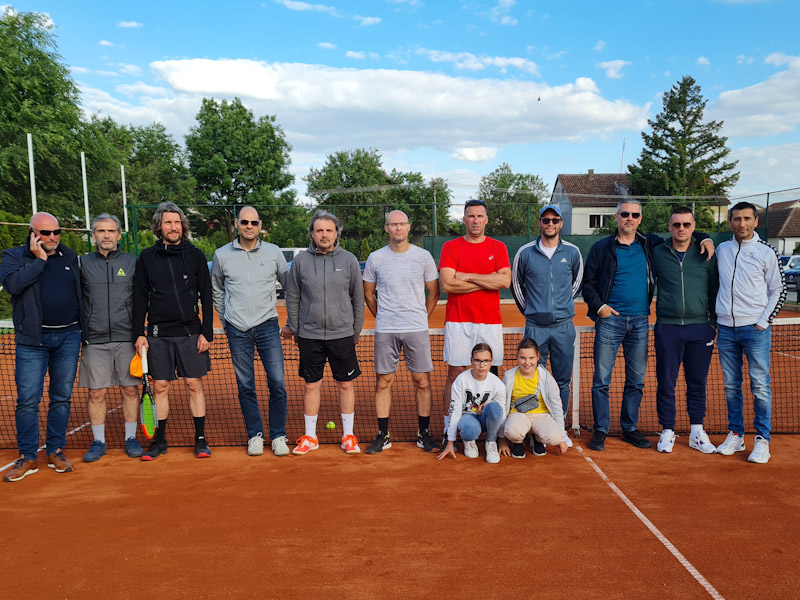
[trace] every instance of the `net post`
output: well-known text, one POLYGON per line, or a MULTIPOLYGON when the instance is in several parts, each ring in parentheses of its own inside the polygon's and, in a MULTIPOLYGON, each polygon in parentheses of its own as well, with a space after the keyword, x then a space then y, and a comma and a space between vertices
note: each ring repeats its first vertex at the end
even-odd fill
POLYGON ((581 356, 581 337, 584 327, 578 327, 575 337, 574 344, 573 366, 572 375, 572 407, 571 426, 575 433, 576 438, 580 435, 580 424, 579 420, 580 400, 580 376, 581 372, 580 368, 581 356))

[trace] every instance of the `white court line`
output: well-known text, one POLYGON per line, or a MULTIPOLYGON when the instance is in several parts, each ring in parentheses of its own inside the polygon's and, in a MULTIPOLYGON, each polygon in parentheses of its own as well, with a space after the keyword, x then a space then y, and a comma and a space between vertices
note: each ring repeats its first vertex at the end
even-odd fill
POLYGON ((666 537, 660 531, 625 495, 606 475, 593 460, 593 459, 586 455, 582 447, 575 444, 578 451, 592 467, 595 471, 612 490, 669 551, 679 562, 708 593, 714 600, 725 600, 723 596, 713 587, 666 537))
MULTIPOLYGON (((83 424, 77 427, 66 433, 66 436, 68 436, 78 432, 91 424, 88 421, 83 424)), ((0 472, 2 472, 14 465, 14 461, 1 467, 0 468, 0 472)), ((107 415, 117 411, 123 406, 121 405, 107 411, 107 415)), ((37 449, 37 454, 42 451, 45 447, 45 445, 42 446, 37 449)))

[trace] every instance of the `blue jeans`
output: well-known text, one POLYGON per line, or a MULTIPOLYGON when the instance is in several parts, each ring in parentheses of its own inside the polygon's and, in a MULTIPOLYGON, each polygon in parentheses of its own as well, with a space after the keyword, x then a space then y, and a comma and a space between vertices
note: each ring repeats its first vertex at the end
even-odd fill
POLYGON ((592 389, 592 404, 594 420, 594 430, 608 433, 610 424, 609 387, 614 366, 620 345, 622 345, 625 362, 625 383, 623 391, 620 419, 621 428, 624 433, 637 429, 639 407, 642 399, 647 358, 649 325, 647 316, 620 316, 612 315, 606 318, 598 318, 595 327, 594 354, 594 371, 592 389))
POLYGON ((49 372, 49 405, 47 418, 46 453, 51 454, 66 447, 66 432, 70 415, 71 399, 81 345, 81 330, 76 329, 52 333, 43 333, 41 346, 17 344, 16 349, 15 378, 18 394, 15 415, 19 453, 27 460, 36 460, 39 443, 39 405, 43 395, 45 374, 49 372))
POLYGON ((237 382, 239 400, 248 436, 253 437, 263 432, 263 424, 255 388, 255 373, 254 368, 255 350, 257 349, 266 374, 269 391, 269 417, 270 439, 286 436, 285 429, 287 409, 283 356, 277 317, 268 320, 246 331, 242 331, 225 321, 224 326, 229 344, 233 366, 237 382))
POLYGON ((503 408, 496 402, 489 402, 482 410, 481 414, 471 413, 466 413, 462 415, 459 421, 458 426, 463 441, 474 441, 479 437, 482 431, 487 431, 486 441, 495 442, 497 441, 500 428, 503 422, 503 408))
POLYGON ((570 396, 570 387, 573 369, 574 347, 576 332, 572 320, 549 327, 541 327, 525 323, 524 337, 535 340, 539 348, 540 358, 539 364, 546 367, 549 354, 551 372, 559 388, 563 411, 565 416, 568 412, 570 396))
POLYGON ((761 332, 753 326, 730 327, 719 325, 717 340, 719 358, 724 378, 724 384, 728 413, 728 429, 742 436, 745 432, 743 410, 744 401, 742 392, 743 376, 743 353, 747 358, 751 391, 754 398, 754 426, 756 433, 769 441, 771 426, 771 398, 770 373, 771 327, 761 332))

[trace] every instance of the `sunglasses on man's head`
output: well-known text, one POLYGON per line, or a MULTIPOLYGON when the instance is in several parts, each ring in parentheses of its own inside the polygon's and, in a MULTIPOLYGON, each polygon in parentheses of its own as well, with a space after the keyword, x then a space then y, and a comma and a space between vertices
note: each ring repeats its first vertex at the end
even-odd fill
POLYGON ((687 228, 691 227, 692 223, 690 222, 674 222, 671 227, 678 229, 682 227, 687 228))
POLYGON ((239 223, 244 226, 251 225, 255 226, 259 224, 261 220, 254 220, 240 219, 239 223))
POLYGON ((40 237, 48 237, 51 235, 57 236, 61 235, 62 231, 60 228, 59 229, 51 230, 35 230, 40 237))
POLYGON ((557 224, 561 223, 562 219, 557 217, 552 217, 554 218, 541 218, 540 220, 542 224, 548 225, 552 223, 553 224, 557 224))
POLYGON ((634 219, 638 219, 641 215, 641 212, 636 212, 622 211, 618 213, 622 218, 626 218, 631 217, 634 219))

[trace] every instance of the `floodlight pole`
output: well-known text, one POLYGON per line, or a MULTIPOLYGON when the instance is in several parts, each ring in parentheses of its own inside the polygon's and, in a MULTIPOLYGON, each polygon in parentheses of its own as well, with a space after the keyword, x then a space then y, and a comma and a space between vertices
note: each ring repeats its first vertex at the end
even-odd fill
POLYGON ((88 189, 86 171, 85 153, 81 150, 81 163, 82 173, 83 187, 84 199, 85 217, 85 221, 87 232, 90 228, 89 215, 89 210, 88 189))
POLYGON ((122 195, 123 205, 123 212, 125 232, 127 233, 129 230, 129 226, 127 210, 127 206, 126 185, 124 165, 120 164, 121 174, 122 195))
POLYGON ((38 212, 37 207, 37 201, 35 181, 35 173, 33 153, 32 133, 27 133, 27 139, 29 163, 32 209, 32 214, 36 214, 38 212))

